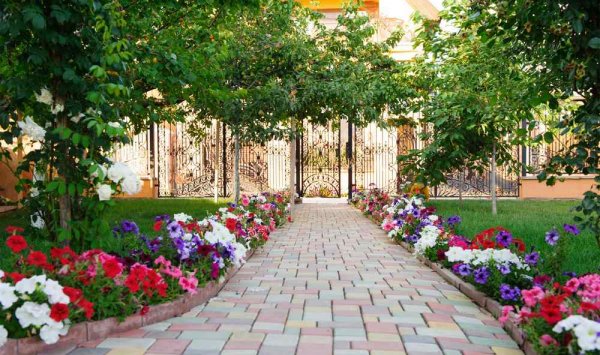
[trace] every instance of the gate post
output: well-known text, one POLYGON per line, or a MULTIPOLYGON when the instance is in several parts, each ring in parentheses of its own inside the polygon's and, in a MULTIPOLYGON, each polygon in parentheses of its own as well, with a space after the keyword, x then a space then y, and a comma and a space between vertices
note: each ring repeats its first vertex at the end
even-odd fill
POLYGON ((352 198, 353 188, 353 134, 352 123, 348 121, 348 140, 346 144, 346 155, 348 163, 348 198, 349 202, 352 198))
POLYGON ((223 197, 227 197, 227 141, 226 130, 226 126, 223 122, 222 129, 222 166, 223 174, 222 172, 223 180, 223 197))

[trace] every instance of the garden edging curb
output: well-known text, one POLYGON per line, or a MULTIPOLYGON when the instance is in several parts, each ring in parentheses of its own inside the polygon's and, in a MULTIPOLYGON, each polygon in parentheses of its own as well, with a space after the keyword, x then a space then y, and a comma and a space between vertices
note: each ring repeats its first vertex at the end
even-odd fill
MULTIPOLYGON (((471 284, 461 279, 449 270, 438 263, 429 260, 421 256, 417 256, 416 259, 436 272, 446 281, 450 284, 455 287, 472 300, 476 304, 490 313, 496 318, 500 317, 502 313, 502 307, 499 303, 478 290, 471 284)), ((510 319, 503 324, 503 328, 508 334, 527 355, 537 355, 532 344, 527 338, 523 330, 510 319)), ((412 253, 415 249, 405 242, 396 242, 403 248, 412 253)))
MULTIPOLYGON (((102 320, 81 322, 71 326, 67 335, 61 337, 57 343, 50 345, 46 344, 37 336, 18 339, 9 339, 0 349, 0 355, 32 354, 62 349, 71 346, 77 346, 92 341, 104 338, 112 334, 124 332, 135 329, 182 315, 198 305, 206 302, 217 295, 229 280, 239 271, 240 267, 231 266, 223 279, 209 282, 203 287, 198 289, 196 294, 185 294, 170 302, 149 306, 149 311, 143 316, 138 313, 129 316, 121 322, 115 317, 107 318, 102 320)), ((250 259, 256 250, 252 249, 248 254, 246 260, 250 259)))

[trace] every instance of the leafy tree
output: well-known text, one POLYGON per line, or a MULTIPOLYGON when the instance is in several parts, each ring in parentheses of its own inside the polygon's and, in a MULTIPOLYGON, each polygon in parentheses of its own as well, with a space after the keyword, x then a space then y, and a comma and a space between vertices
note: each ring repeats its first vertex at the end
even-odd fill
MULTIPOLYGON (((236 140, 236 168, 238 163, 240 141, 263 142, 273 138, 285 139, 295 136, 301 129, 303 120, 324 124, 344 118, 354 123, 363 124, 379 119, 389 104, 397 102, 397 95, 391 93, 398 88, 393 81, 394 75, 400 72, 398 64, 387 54, 390 45, 399 39, 399 35, 394 35, 385 43, 373 43, 374 28, 369 24, 368 16, 359 16, 357 6, 348 8, 339 18, 337 27, 329 29, 318 23, 321 15, 302 7, 299 3, 267 0, 261 2, 260 10, 248 9, 237 16, 232 16, 222 22, 214 35, 215 47, 205 63, 213 75, 206 85, 194 85, 198 90, 191 105, 198 114, 193 130, 197 136, 202 137, 203 128, 210 119, 216 118, 228 126, 236 140)), ((236 200, 239 193, 239 183, 236 183, 236 200)), ((234 176, 240 176, 237 167, 234 176)))
MULTIPOLYGON (((538 178, 551 186, 564 175, 577 174, 593 175, 595 183, 585 195, 577 210, 583 212, 585 218, 575 217, 585 226, 590 228, 595 234, 600 246, 600 184, 599 165, 600 133, 600 1, 572 0, 545 1, 541 0, 510 0, 499 2, 484 0, 472 0, 470 4, 470 14, 472 21, 480 23, 479 35, 493 47, 504 39, 509 39, 514 49, 513 53, 523 53, 531 63, 530 68, 544 68, 555 80, 552 87, 539 87, 539 96, 555 107, 558 99, 578 94, 583 98, 583 103, 572 116, 565 117, 558 124, 561 134, 573 136, 575 143, 567 147, 557 156, 552 158, 538 178)), ((547 141, 551 141, 551 137, 546 136, 547 141)))
POLYGON ((469 21, 464 5, 459 2, 440 13, 440 19, 432 20, 417 18, 421 25, 415 44, 423 47, 423 55, 417 58, 413 66, 413 74, 418 95, 413 102, 413 111, 422 113, 423 118, 418 121, 424 128, 421 138, 428 143, 421 149, 412 151, 400 158, 406 173, 417 171, 417 179, 434 186, 446 181, 446 174, 453 171, 470 169, 482 172, 489 167, 492 202, 492 213, 496 214, 496 166, 501 165, 512 171, 518 171, 518 163, 513 154, 514 146, 524 141, 527 136, 527 130, 521 123, 532 121, 532 101, 533 87, 541 83, 534 80, 537 76, 527 74, 518 60, 507 62, 505 53, 507 45, 486 46, 477 35, 478 27, 469 21))
MULTIPOLYGON (((102 1, 79 0, 75 1, 3 1, 0 12, 0 138, 9 145, 23 135, 34 141, 33 149, 26 154, 15 173, 20 179, 17 188, 29 193, 25 202, 33 213, 32 224, 55 239, 75 241, 74 247, 96 247, 109 240, 110 228, 102 217, 104 210, 111 204, 110 195, 123 190, 135 192, 140 180, 117 178, 128 171, 120 166, 107 173, 106 168, 110 166, 107 156, 115 143, 127 141, 127 128, 143 129, 151 122, 177 119, 183 112, 173 105, 186 99, 190 82, 196 81, 197 58, 191 55, 188 46, 204 46, 210 42, 205 29, 217 21, 220 13, 234 10, 255 1, 215 0, 193 1, 152 1, 148 0, 102 1), (192 33, 203 35, 185 43, 178 33, 192 33), (160 95, 147 95, 156 88, 160 95), (27 175, 33 168, 36 172, 32 178, 27 175)), ((2 150, 3 160, 10 159, 10 151, 2 150)))

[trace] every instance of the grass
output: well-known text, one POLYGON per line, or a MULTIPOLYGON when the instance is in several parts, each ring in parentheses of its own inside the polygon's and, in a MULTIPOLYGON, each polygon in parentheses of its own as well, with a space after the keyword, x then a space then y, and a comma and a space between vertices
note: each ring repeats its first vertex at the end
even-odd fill
MULTIPOLYGON (((545 233, 553 227, 557 227, 561 232, 563 223, 572 224, 575 213, 569 210, 579 202, 572 200, 498 200, 498 213, 495 217, 491 213, 491 202, 484 200, 465 200, 461 202, 456 200, 433 200, 429 203, 436 207, 439 215, 447 217, 454 215, 460 215, 463 221, 457 231, 461 234, 470 237, 487 228, 497 226, 503 226, 512 232, 514 236, 523 239, 528 248, 534 245, 536 250, 543 252, 550 248, 545 241, 545 233)), ((573 271, 579 274, 590 272, 600 272, 600 249, 592 233, 587 230, 577 236, 566 236, 570 238, 568 245, 567 256, 563 266, 563 271, 573 271)))
MULTIPOLYGON (((125 219, 131 220, 137 223, 142 233, 151 233, 155 216, 165 214, 171 215, 182 212, 190 215, 196 218, 201 219, 213 213, 226 204, 226 200, 220 200, 217 204, 211 199, 118 199, 115 206, 109 209, 106 217, 111 226, 116 225, 125 219)), ((27 226, 29 222, 29 212, 22 208, 21 210, 13 211, 0 214, 0 236, 4 236, 4 231, 7 225, 23 226, 27 226)), ((47 251, 51 248, 52 244, 49 240, 28 240, 32 247, 38 250, 47 251)), ((11 261, 6 258, 0 258, 0 269, 8 269, 11 265, 11 261)), ((4 245, 3 237, 0 237, 0 255, 5 255, 11 251, 4 245)))
MULTIPOLYGON (((211 199, 178 199, 167 198, 163 199, 118 199, 115 206, 109 209, 107 215, 107 219, 111 225, 115 225, 125 219, 131 220, 137 223, 141 232, 151 232, 155 216, 165 214, 172 214, 183 212, 199 219, 213 213, 226 204, 226 200, 220 200, 217 204, 211 199)), ((28 212, 24 210, 18 210, 0 214, 0 230, 4 230, 6 226, 10 225, 23 226, 27 226, 29 216, 28 212)))

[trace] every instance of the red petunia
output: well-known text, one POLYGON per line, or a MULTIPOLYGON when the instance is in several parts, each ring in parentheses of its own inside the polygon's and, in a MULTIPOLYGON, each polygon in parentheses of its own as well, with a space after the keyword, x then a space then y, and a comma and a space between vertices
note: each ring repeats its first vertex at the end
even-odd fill
POLYGON ((154 231, 156 231, 157 232, 161 230, 163 222, 159 220, 160 221, 156 221, 153 226, 154 231))
POLYGON ((60 322, 68 318, 69 314, 69 309, 67 305, 62 303, 57 303, 53 305, 52 306, 50 312, 50 318, 51 318, 57 322, 60 322))
POLYGON ((45 254, 39 251, 32 251, 28 256, 26 260, 28 264, 32 266, 45 267, 48 265, 47 258, 45 254))
POLYGON ((15 284, 25 278, 25 275, 21 274, 17 272, 7 272, 6 275, 7 276, 11 278, 15 284))
POLYGON ((70 300, 70 302, 75 303, 81 298, 83 294, 81 290, 76 288, 68 287, 64 286, 63 289, 64 294, 68 296, 70 300))
POLYGON ((203 256, 207 256, 211 253, 215 251, 216 251, 215 247, 209 244, 206 244, 198 246, 198 254, 202 255, 203 256))
POLYGON ((92 318, 94 314, 93 303, 85 299, 81 299, 78 303, 77 301, 77 306, 84 310, 85 315, 88 320, 92 318))
POLYGON ((7 226, 5 230, 7 233, 11 234, 16 233, 20 233, 24 231, 24 228, 19 227, 15 226, 7 226))
POLYGON ((28 247, 27 243, 23 236, 17 235, 12 235, 7 239, 6 244, 14 253, 19 253, 23 250, 28 247))
POLYGON ((116 260, 116 258, 111 258, 107 260, 102 264, 102 267, 106 276, 111 279, 116 277, 122 273, 123 269, 123 265, 116 260))
POLYGON ((237 220, 233 218, 227 218, 225 224, 226 228, 231 232, 234 232, 236 228, 237 224, 237 220))
POLYGON ((149 312, 150 308, 146 305, 145 305, 141 308, 140 313, 140 315, 144 316, 145 315, 149 312))

